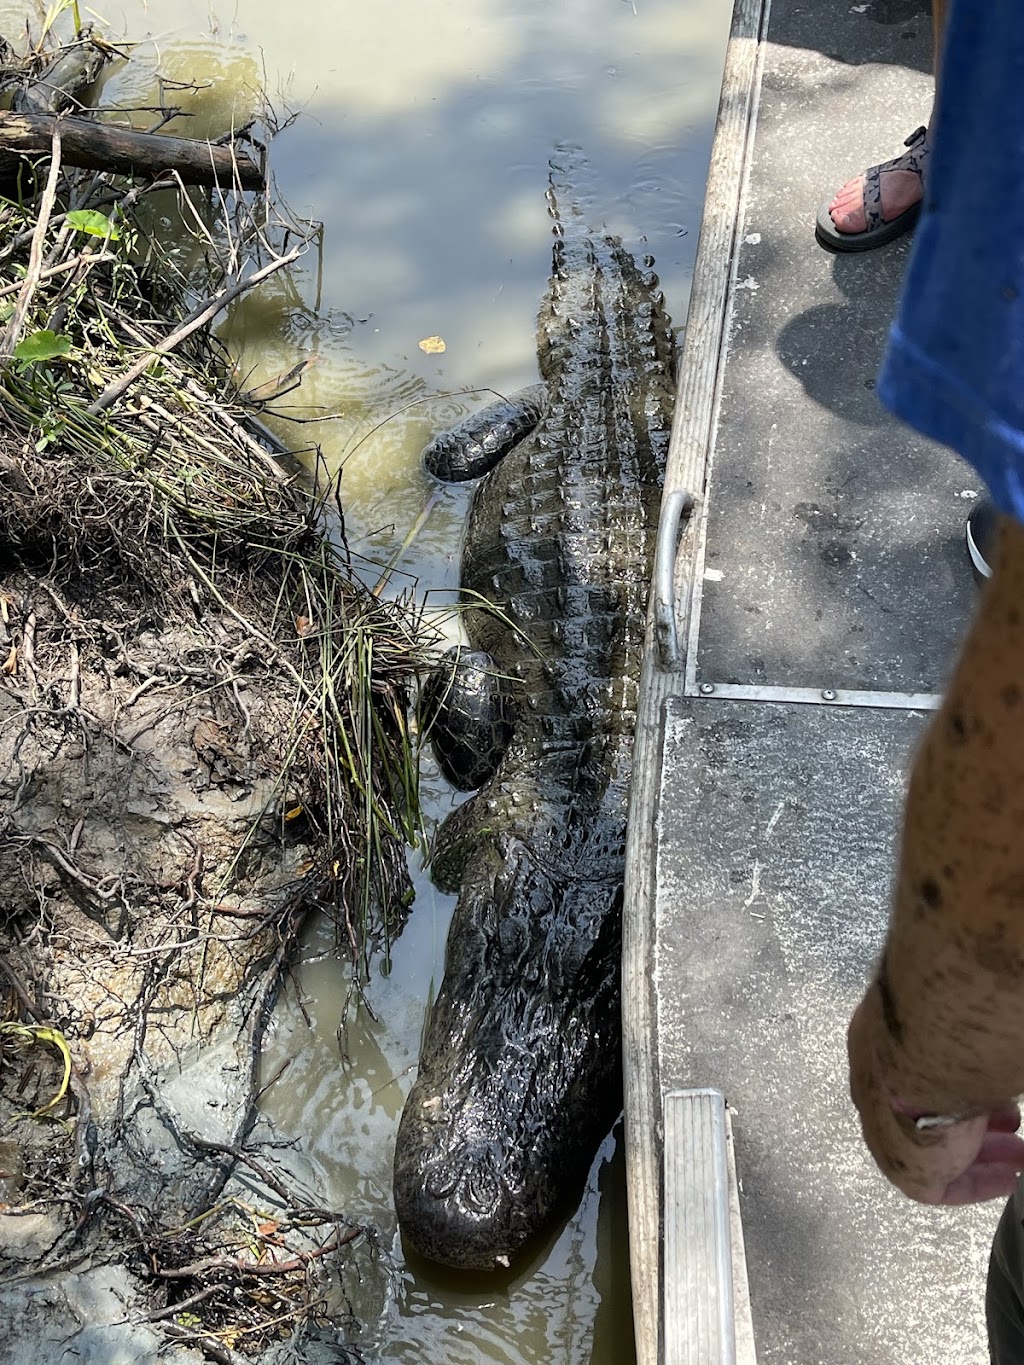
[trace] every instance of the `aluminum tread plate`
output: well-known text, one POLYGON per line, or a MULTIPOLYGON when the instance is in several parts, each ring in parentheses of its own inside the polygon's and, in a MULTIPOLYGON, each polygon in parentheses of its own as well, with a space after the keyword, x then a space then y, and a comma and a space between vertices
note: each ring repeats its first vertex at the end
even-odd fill
POLYGON ((945 1212, 914 1206, 885 1183, 864 1149, 846 1087, 845 1028, 884 932, 896 832, 909 755, 925 721, 916 713, 673 697, 666 701, 664 759, 657 821, 655 989, 662 1091, 710 1086, 724 1091, 731 1111, 755 1338, 760 1365, 985 1365, 983 1316, 985 1266, 998 1206, 945 1212))

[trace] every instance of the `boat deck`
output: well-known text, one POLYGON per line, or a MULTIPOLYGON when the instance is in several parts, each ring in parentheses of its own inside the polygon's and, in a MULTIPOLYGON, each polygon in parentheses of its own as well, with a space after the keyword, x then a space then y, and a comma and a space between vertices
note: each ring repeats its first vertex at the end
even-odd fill
POLYGON ((830 256, 814 242, 816 206, 854 170, 896 153, 901 139, 929 117, 930 22, 920 0, 882 0, 842 6, 775 0, 736 0, 683 359, 665 509, 681 491, 697 499, 678 543, 670 514, 662 528, 663 577, 655 582, 655 627, 644 682, 633 791, 624 956, 628 1158, 635 1313, 640 1365, 684 1359, 664 1334, 662 1246, 687 1237, 682 1211, 663 1198, 663 1100, 672 1090, 712 1087, 725 1093, 731 1118, 754 1346, 740 1333, 736 1359, 778 1365, 981 1365, 987 1361, 983 1312, 985 1266, 998 1205, 952 1212, 917 1208, 888 1187, 866 1154, 846 1088, 845 1027, 884 934, 901 804, 911 754, 942 688, 976 597, 963 546, 963 525, 978 479, 958 458, 899 425, 877 403, 874 380, 909 252, 909 239, 859 256, 830 256))

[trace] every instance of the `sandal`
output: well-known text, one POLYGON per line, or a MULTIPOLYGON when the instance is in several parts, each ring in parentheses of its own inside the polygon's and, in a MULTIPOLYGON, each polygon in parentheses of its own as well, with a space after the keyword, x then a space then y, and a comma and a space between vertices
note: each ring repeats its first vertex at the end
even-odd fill
POLYGON ((866 222, 866 229, 856 233, 842 232, 837 229, 830 215, 828 202, 821 206, 817 215, 815 233, 818 243, 827 250, 838 252, 859 252, 873 249, 893 240, 914 227, 920 214, 921 200, 889 221, 883 219, 881 204, 881 175, 892 170, 912 171, 920 176, 923 184, 930 151, 927 129, 922 126, 909 136, 904 143, 910 150, 891 160, 872 167, 864 172, 863 198, 866 222))

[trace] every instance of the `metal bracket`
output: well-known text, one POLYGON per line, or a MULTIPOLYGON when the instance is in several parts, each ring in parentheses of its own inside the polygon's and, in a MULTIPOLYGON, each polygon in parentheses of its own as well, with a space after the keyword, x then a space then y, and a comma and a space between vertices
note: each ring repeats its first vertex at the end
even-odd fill
POLYGON ((664 495, 659 516, 653 581, 654 595, 653 611, 656 642, 662 667, 667 670, 678 670, 681 663, 675 603, 675 567, 680 528, 684 515, 688 518, 696 503, 692 494, 685 490, 677 489, 664 495))

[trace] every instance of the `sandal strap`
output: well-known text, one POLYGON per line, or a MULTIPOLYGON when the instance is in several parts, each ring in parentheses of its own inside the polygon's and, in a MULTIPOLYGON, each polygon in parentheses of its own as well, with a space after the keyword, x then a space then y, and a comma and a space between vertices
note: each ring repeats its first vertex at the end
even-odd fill
POLYGON ((871 231, 883 225, 884 221, 881 204, 881 173, 886 167, 877 165, 869 168, 863 173, 863 205, 865 216, 866 231, 871 231))
POLYGON ((884 225, 881 203, 881 175, 894 170, 907 171, 917 174, 925 185, 926 170, 931 150, 927 127, 921 126, 906 139, 904 144, 909 150, 897 157, 869 168, 863 174, 864 183, 863 200, 867 231, 884 225))
POLYGON ((879 165, 876 169, 882 172, 894 170, 904 170, 914 172, 924 178, 931 150, 927 129, 923 127, 916 130, 903 144, 910 149, 901 155, 879 165))

